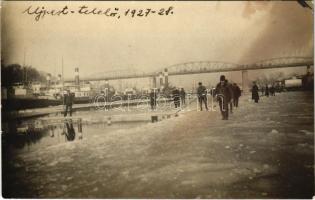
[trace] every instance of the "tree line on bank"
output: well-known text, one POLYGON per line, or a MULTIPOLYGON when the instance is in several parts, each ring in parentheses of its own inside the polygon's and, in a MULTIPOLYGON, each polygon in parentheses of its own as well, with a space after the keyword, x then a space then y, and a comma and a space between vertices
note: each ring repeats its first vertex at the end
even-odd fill
POLYGON ((30 66, 25 66, 23 67, 19 64, 15 64, 5 65, 1 62, 1 82, 2 86, 12 86, 18 84, 27 84, 33 82, 43 82, 47 79, 46 78, 45 74, 30 66))

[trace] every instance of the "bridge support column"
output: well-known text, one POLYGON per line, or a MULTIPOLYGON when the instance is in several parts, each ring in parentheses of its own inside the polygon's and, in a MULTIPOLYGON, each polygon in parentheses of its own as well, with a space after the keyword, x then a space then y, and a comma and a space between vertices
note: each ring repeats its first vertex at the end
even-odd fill
POLYGON ((105 83, 105 88, 109 88, 109 82, 106 78, 105 83))
POLYGON ((164 73, 165 83, 164 84, 165 88, 168 88, 168 69, 166 68, 164 69, 164 73))
POLYGON ((157 86, 157 82, 155 74, 152 78, 153 80, 153 86, 151 87, 156 88, 157 86))
POLYGON ((242 73, 242 87, 243 93, 245 93, 249 92, 248 76, 248 72, 247 70, 243 70, 242 73))

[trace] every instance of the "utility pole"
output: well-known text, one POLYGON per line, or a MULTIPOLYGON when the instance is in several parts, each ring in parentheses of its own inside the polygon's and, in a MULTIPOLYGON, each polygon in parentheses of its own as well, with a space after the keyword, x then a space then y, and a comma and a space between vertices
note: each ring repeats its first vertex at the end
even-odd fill
POLYGON ((55 78, 55 85, 54 83, 55 87, 56 88, 57 83, 58 79, 58 75, 56 75, 56 59, 54 59, 54 72, 53 77, 57 78, 57 82, 55 78))
POLYGON ((23 62, 23 66, 25 66, 26 55, 25 48, 24 46, 24 53, 23 62))
POLYGON ((64 91, 64 73, 63 60, 63 56, 62 58, 62 88, 64 91))
POLYGON ((64 98, 64 72, 63 59, 63 55, 62 58, 62 93, 63 103, 63 107, 65 105, 64 98))
POLYGON ((24 80, 24 84, 28 83, 27 82, 27 70, 25 65, 26 59, 26 51, 24 46, 24 48, 23 63, 24 73, 24 77, 23 75, 24 80))

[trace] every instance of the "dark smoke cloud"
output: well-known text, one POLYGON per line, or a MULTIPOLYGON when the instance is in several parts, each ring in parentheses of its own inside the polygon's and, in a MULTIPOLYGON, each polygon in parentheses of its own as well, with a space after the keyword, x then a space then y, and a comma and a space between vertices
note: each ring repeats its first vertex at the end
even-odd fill
POLYGON ((241 63, 248 62, 282 56, 313 56, 313 19, 312 12, 308 9, 303 8, 296 2, 247 2, 243 12, 243 17, 247 18, 249 19, 255 13, 268 8, 270 14, 266 17, 267 25, 264 30, 257 38, 255 42, 252 42, 251 48, 244 54, 240 60, 241 63))

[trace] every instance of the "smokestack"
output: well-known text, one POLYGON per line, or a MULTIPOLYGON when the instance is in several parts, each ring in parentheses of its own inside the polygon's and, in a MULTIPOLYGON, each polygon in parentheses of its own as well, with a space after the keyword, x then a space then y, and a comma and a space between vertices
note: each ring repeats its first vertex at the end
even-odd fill
POLYGON ((57 80, 57 84, 60 84, 61 82, 61 76, 62 78, 61 74, 58 74, 57 80))
POLYGON ((160 88, 164 87, 163 86, 163 76, 161 71, 159 74, 160 84, 160 88))
POLYGON ((46 77, 47 83, 47 88, 50 88, 51 80, 51 75, 49 72, 46 77))
POLYGON ((75 68, 75 84, 78 90, 80 89, 80 85, 79 74, 79 68, 75 68))

